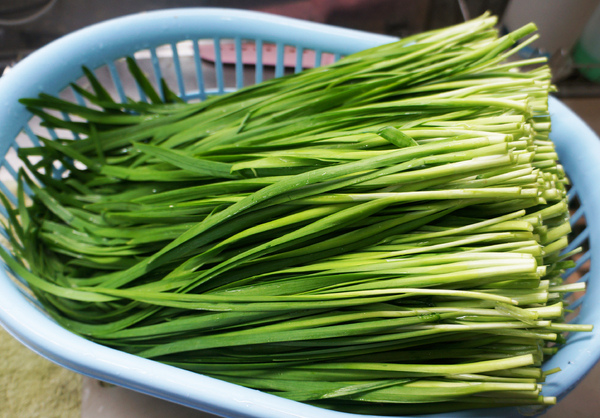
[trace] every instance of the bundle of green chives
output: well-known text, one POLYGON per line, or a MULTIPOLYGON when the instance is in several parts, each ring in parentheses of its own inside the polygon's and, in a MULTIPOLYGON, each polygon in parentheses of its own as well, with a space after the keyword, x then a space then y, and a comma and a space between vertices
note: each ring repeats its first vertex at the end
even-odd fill
POLYGON ((534 24, 500 38, 494 28, 495 18, 486 15, 453 27, 427 32, 346 57, 330 66, 272 80, 198 103, 182 103, 164 82, 157 92, 131 58, 128 67, 150 101, 115 102, 89 70, 85 70, 92 89, 72 87, 91 104, 87 107, 46 95, 21 101, 50 128, 73 132, 78 139, 39 137, 44 146, 19 150, 25 167, 19 173, 17 207, 2 195, 14 257, 2 251, 5 263, 28 283, 49 314, 66 328, 89 339, 134 354, 321 407, 370 414, 428 413, 494 406, 549 405, 556 401, 540 393, 545 376, 541 363, 558 350, 566 332, 590 330, 588 326, 565 323, 565 293, 584 290, 581 284, 563 284, 560 274, 573 265, 564 251, 570 230, 565 192, 567 181, 550 140, 547 98, 551 86, 549 69, 539 59, 505 60, 533 40, 534 24))

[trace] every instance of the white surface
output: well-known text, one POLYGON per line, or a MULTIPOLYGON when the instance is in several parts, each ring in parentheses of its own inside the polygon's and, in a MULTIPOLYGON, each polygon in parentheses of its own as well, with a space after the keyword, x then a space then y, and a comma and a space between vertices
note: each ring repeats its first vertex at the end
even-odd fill
POLYGON ((81 418, 162 418, 166 417, 187 418, 215 418, 215 415, 195 410, 171 403, 126 389, 117 386, 109 385, 94 379, 84 377, 82 385, 82 409, 81 418))

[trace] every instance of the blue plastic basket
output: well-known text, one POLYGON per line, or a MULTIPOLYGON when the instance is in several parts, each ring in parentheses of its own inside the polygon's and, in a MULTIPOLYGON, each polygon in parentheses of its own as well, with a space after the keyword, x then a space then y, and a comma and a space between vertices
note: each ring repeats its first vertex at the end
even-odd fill
MULTIPOLYGON (((41 92, 66 95, 81 101, 67 86, 82 78, 82 64, 111 79, 117 96, 131 95, 121 72, 122 58, 134 54, 145 62, 158 79, 169 74, 182 97, 188 100, 201 99, 208 94, 223 93, 263 79, 302 69, 308 56, 317 67, 326 57, 335 59, 362 49, 393 41, 395 38, 252 12, 227 9, 172 9, 124 17, 97 24, 64 37, 31 54, 0 79, 0 189, 10 196, 11 184, 16 176, 16 149, 36 142, 34 133, 39 128, 24 107, 16 102, 23 97, 35 97, 41 92), (256 65, 244 65, 248 54, 245 48, 254 48, 256 65), (202 64, 207 56, 215 62, 208 67, 202 64)), ((67 368, 88 376, 187 406, 219 415, 237 417, 342 417, 355 415, 324 410, 217 380, 111 349, 81 338, 60 327, 40 309, 22 284, 4 268, 0 273, 0 322, 14 337, 39 354, 67 368)), ((574 270, 587 269, 591 259, 598 259, 600 228, 600 188, 596 182, 600 177, 600 139, 571 110, 555 99, 551 99, 552 133, 561 161, 574 184, 569 196, 579 204, 572 222, 586 220, 585 227, 574 239, 572 247, 584 244, 587 250, 574 270)), ((594 366, 600 356, 600 280, 592 261, 591 267, 581 278, 589 283, 587 295, 574 303, 580 312, 574 321, 595 325, 594 332, 572 335, 563 349, 546 363, 545 368, 561 367, 562 373, 549 376, 543 394, 562 397, 594 366)), ((471 411, 452 415, 462 417, 519 416, 518 410, 510 408, 501 410, 471 411)))

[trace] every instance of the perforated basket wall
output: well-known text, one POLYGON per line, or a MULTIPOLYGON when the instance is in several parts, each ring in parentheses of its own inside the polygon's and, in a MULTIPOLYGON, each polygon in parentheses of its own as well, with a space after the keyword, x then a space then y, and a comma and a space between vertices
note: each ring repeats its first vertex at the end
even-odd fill
MULTIPOLYGON (((164 77, 182 98, 189 101, 200 100, 211 94, 221 94, 275 76, 329 63, 353 52, 394 40, 394 38, 251 12, 220 9, 172 9, 120 18, 95 25, 60 39, 29 56, 0 79, 0 189, 15 202, 12 190, 18 167, 16 149, 37 144, 36 133, 41 129, 38 122, 16 101, 23 97, 34 97, 42 91, 84 104, 83 99, 67 86, 72 82, 82 83, 82 64, 94 70, 98 78, 110 85, 116 98, 144 98, 143 94, 127 76, 123 57, 134 55, 140 66, 156 80, 164 77)), ((21 342, 41 355, 65 367, 86 375, 191 407, 226 416, 285 417, 339 417, 352 415, 323 410, 210 378, 124 353, 90 342, 61 328, 40 310, 21 284, 5 268, 0 273, 0 323, 21 342)), ((545 368, 561 367, 562 372, 549 378, 544 390, 546 395, 563 396, 595 365, 600 353, 600 288, 594 262, 597 258, 600 215, 600 140, 578 117, 559 101, 551 98, 550 107, 553 123, 552 137, 556 144, 561 161, 572 181, 570 196, 573 208, 574 234, 571 249, 583 244, 585 252, 577 261, 577 267, 568 272, 569 280, 586 280, 589 286, 585 297, 574 296, 574 321, 596 325, 595 332, 571 335, 567 346, 546 363, 545 368)), ((516 408, 499 411, 473 411, 455 415, 464 417, 499 416, 519 416, 516 408)), ((56 132, 45 131, 45 135, 56 136, 56 132)))

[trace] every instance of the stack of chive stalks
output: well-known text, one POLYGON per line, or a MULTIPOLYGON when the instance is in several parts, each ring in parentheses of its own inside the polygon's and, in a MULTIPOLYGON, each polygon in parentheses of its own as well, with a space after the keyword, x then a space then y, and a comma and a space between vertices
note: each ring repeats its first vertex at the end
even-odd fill
POLYGON ((563 294, 583 290, 583 284, 562 284, 561 273, 573 264, 564 253, 570 228, 565 193, 566 178, 550 140, 547 97, 551 87, 549 69, 538 59, 506 60, 534 38, 532 24, 500 38, 494 28, 495 18, 486 15, 459 25, 425 33, 349 56, 332 65, 269 81, 197 103, 182 103, 163 81, 157 92, 131 58, 127 64, 148 100, 116 103, 89 70, 85 70, 92 89, 72 88, 90 104, 89 108, 46 95, 21 101, 49 127, 72 131, 77 139, 40 137, 43 146, 19 150, 25 166, 19 176, 17 206, 4 197, 14 258, 2 251, 3 259, 29 286, 53 318, 74 333, 126 352, 324 408, 368 414, 414 414, 500 406, 549 405, 556 401, 540 393, 546 374, 540 365, 565 342, 564 332, 590 330, 587 326, 566 324, 563 294))

